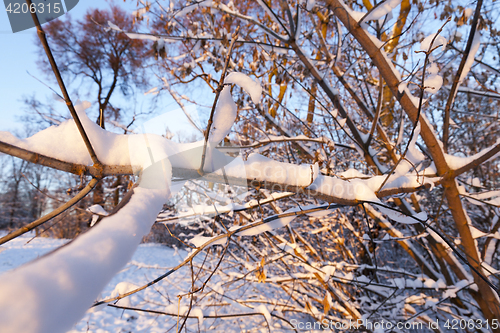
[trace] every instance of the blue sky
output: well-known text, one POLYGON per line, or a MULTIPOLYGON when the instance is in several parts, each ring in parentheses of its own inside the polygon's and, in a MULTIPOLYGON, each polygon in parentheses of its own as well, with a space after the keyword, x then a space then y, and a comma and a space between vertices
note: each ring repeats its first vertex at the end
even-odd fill
POLYGON ((33 29, 13 34, 11 31, 6 11, 0 11, 0 45, 2 45, 2 50, 0 58, 0 89, 1 113, 0 130, 8 130, 15 127, 14 120, 15 115, 21 113, 21 104, 18 100, 22 97, 23 93, 28 93, 40 88, 40 83, 35 84, 35 80, 29 77, 25 70, 37 75, 36 64, 35 49, 33 43, 33 29))
MULTIPOLYGON (((35 27, 21 32, 13 34, 11 29, 6 11, 2 10, 0 13, 0 44, 2 48, 0 59, 0 89, 1 113, 0 131, 12 130, 21 127, 16 121, 16 116, 22 115, 24 106, 22 100, 24 96, 29 96, 35 93, 37 97, 43 101, 46 95, 51 95, 50 90, 28 74, 27 72, 44 81, 47 81, 44 75, 38 69, 35 43, 36 39, 35 27)), ((73 17, 78 18, 82 17, 88 8, 106 8, 109 6, 107 2, 102 0, 80 0, 78 4, 71 12, 73 17)))
MULTIPOLYGON (((28 97, 35 94, 36 98, 42 102, 46 102, 48 97, 52 96, 52 92, 44 85, 28 74, 29 73, 46 83, 59 92, 59 88, 52 80, 48 80, 46 76, 38 70, 37 62, 38 58, 36 51, 35 42, 39 42, 34 28, 13 34, 11 30, 7 14, 3 9, 0 13, 0 44, 2 48, 0 55, 0 99, 1 103, 0 116, 0 131, 14 131, 23 127, 15 119, 23 114, 26 107, 22 101, 24 96, 28 97)), ((172 133, 176 133, 187 124, 187 120, 182 120, 183 113, 175 111, 178 107, 169 96, 161 101, 159 113, 170 112, 174 111, 179 119, 179 123, 168 126, 172 133)), ((109 8, 109 1, 99 0, 80 0, 77 6, 71 12, 72 19, 80 19, 89 8, 109 8)), ((152 95, 144 96, 139 92, 137 108, 147 108, 152 95)), ((136 8, 136 1, 115 1, 115 3, 131 11, 136 8)), ((153 85, 145 89, 146 91, 155 86, 153 85)), ((122 99, 121 103, 129 103, 122 99)))

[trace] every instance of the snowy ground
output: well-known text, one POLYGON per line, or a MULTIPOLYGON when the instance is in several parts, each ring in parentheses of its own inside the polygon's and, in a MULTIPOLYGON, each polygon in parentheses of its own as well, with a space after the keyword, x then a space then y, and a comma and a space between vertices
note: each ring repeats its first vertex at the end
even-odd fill
MULTIPOLYGON (((69 332, 121 333, 130 332, 177 332, 178 295, 188 292, 190 285, 189 265, 152 287, 119 301, 118 305, 150 309, 165 312, 172 315, 146 313, 114 308, 106 306, 88 311, 82 319, 69 332)), ((112 280, 103 291, 101 297, 104 298, 125 292, 152 280, 175 266, 185 258, 188 253, 184 251, 178 251, 159 244, 141 244, 131 260, 112 280)), ((236 306, 230 305, 223 308, 213 307, 193 308, 190 315, 200 317, 188 320, 188 331, 215 332, 291 332, 287 329, 283 330, 281 324, 274 320, 268 325, 263 315, 259 315, 240 317, 231 317, 223 319, 200 318, 204 315, 222 314, 232 312, 243 312, 236 306)), ((68 240, 53 239, 40 237, 32 239, 33 235, 24 235, 9 242, 0 247, 0 274, 33 260, 65 244, 68 240)), ((216 290, 221 287, 216 275, 207 286, 207 290, 216 290)), ((184 297, 181 302, 181 312, 187 308, 189 297, 184 297)), ((227 299, 223 299, 215 293, 214 302, 227 304, 227 299)), ((257 291, 249 286, 248 293, 253 293, 257 291)), ((244 311, 248 313, 260 311, 257 309, 244 311)), ((201 255, 196 262, 200 263, 204 256, 201 255)), ((237 288, 240 293, 242 288, 237 288)))
MULTIPOLYGON (((135 253, 132 260, 118 273, 103 291, 102 296, 110 296, 117 285, 121 283, 119 288, 126 289, 130 284, 139 285, 163 273, 169 268, 178 264, 183 258, 172 249, 164 246, 153 244, 142 244, 135 253)), ((81 321, 69 332, 94 332, 98 333, 111 332, 166 332, 174 323, 167 323, 163 317, 160 321, 157 316, 139 315, 132 311, 125 311, 105 306, 97 311, 89 311, 81 321)), ((67 242, 67 240, 44 238, 36 238, 27 243, 33 236, 22 236, 0 247, 0 274, 39 257, 57 248, 67 242)), ((122 305, 134 305, 141 298, 134 296, 130 300, 126 299, 118 303, 122 305)), ((175 293, 176 286, 172 284, 171 291, 175 293)), ((162 304, 169 304, 163 300, 162 304)))

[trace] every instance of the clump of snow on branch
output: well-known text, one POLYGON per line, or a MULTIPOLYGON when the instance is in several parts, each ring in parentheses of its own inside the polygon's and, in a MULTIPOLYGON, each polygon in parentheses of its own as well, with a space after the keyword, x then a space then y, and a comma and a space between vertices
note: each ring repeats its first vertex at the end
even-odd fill
POLYGON ((242 73, 234 72, 230 72, 225 79, 225 83, 231 83, 239 85, 242 88, 251 96, 252 100, 255 104, 259 104, 261 98, 262 92, 262 87, 259 82, 254 80, 248 76, 242 73))
MULTIPOLYGON (((449 154, 445 154, 445 158, 448 164, 452 169, 456 170, 476 160, 492 150, 497 146, 500 145, 500 137, 495 143, 495 144, 473 155, 463 157, 449 154)), ((489 160, 493 160, 500 157, 500 153, 498 153, 488 159, 489 160)))
POLYGON ((122 31, 118 26, 113 23, 109 21, 108 20, 108 24, 109 28, 107 28, 108 30, 111 29, 121 32, 122 31))
MULTIPOLYGON (((319 174, 319 168, 317 164, 313 166, 304 164, 305 165, 297 165, 275 161, 273 160, 258 154, 251 154, 244 163, 244 168, 242 169, 240 164, 235 162, 239 159, 237 159, 226 166, 224 171, 229 176, 240 178, 241 177, 245 177, 249 179, 255 179, 259 181, 302 187, 306 187, 310 185, 319 174)), ((217 171, 216 174, 222 174, 221 171, 217 171)))
POLYGON ((228 135, 233 124, 236 118, 237 112, 237 108, 232 98, 230 86, 225 86, 220 94, 216 109, 214 116, 214 120, 209 138, 209 142, 216 143, 220 142, 228 135))
POLYGON ((413 132, 413 137, 412 137, 408 147, 408 151, 406 157, 407 159, 415 165, 419 164, 419 163, 425 159, 425 158, 424 154, 419 151, 416 147, 416 143, 421 131, 421 125, 419 121, 415 127, 414 131, 413 132))
POLYGON ((468 8, 464 10, 464 15, 466 19, 467 17, 467 19, 472 16, 474 12, 472 8, 468 8))
POLYGON ((311 11, 314 7, 316 3, 316 1, 314 0, 306 0, 307 2, 306 9, 307 11, 311 11))
MULTIPOLYGON (((132 283, 124 281, 123 281, 119 283, 118 283, 112 291, 110 296, 113 297, 119 296, 138 288, 139 286, 136 285, 132 283)), ((130 299, 128 298, 124 298, 119 301, 119 304, 123 306, 131 306, 130 299)))
POLYGON ((194 4, 190 6, 187 6, 180 10, 176 12, 174 16, 178 19, 183 17, 188 14, 199 8, 206 7, 212 7, 213 3, 212 4, 212 0, 206 0, 194 4))
POLYGON ((92 217, 91 224, 90 222, 90 227, 92 227, 97 221, 100 216, 107 216, 110 214, 100 205, 98 203, 87 208, 87 212, 88 211, 93 214, 92 217))
POLYGON ((401 3, 402 0, 386 0, 380 4, 376 6, 366 15, 365 20, 365 21, 376 20, 377 20, 388 14, 401 3))
MULTIPOLYGON (((429 55, 429 65, 427 69, 429 76, 426 72, 422 74, 425 76, 424 81, 424 90, 429 93, 434 94, 442 87, 443 83, 443 79, 439 74, 438 76, 439 69, 437 65, 434 61, 434 57, 429 55)), ((441 35, 435 33, 426 37, 420 44, 420 50, 426 52, 431 52, 441 47, 441 51, 445 51, 447 43, 447 39, 441 35)))
POLYGON ((443 52, 446 48, 447 43, 447 39, 441 35, 435 33, 426 37, 420 44, 420 50, 426 52, 438 48, 440 45, 443 52), (431 49, 431 45, 432 43, 432 47, 431 49))
MULTIPOLYGON (((220 94, 216 109, 214 116, 214 120, 209 138, 209 142, 213 143, 217 143, 223 140, 228 135, 237 115, 237 108, 232 98, 230 86, 225 86, 220 94)), ((245 74, 233 72, 226 77, 224 82, 229 84, 231 83, 236 84, 243 88, 251 96, 252 100, 255 104, 258 104, 261 98, 262 90, 260 83, 253 80, 245 74)))
POLYGON ((442 87, 443 83, 443 79, 438 73, 439 70, 437 64, 433 62, 429 65, 428 71, 430 75, 426 76, 424 82, 424 87, 425 91, 434 94, 442 87))

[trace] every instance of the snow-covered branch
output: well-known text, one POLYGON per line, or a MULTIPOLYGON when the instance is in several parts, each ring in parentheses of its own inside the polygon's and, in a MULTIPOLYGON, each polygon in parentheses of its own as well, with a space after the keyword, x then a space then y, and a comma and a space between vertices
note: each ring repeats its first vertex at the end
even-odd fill
MULTIPOLYGON (((416 173, 403 174, 393 178, 380 191, 375 194, 384 180, 384 176, 374 176, 367 179, 355 179, 345 180, 335 177, 321 175, 317 165, 298 165, 274 161, 257 154, 251 155, 246 161, 223 154, 215 150, 211 162, 204 165, 210 165, 211 171, 202 176, 204 180, 221 183, 230 183, 285 192, 301 193, 330 202, 348 205, 356 205, 363 201, 378 200, 383 197, 413 192, 427 186, 433 186, 439 179, 422 177, 416 173)), ((168 157, 172 166, 173 179, 196 179, 201 177, 198 171, 202 151, 203 143, 179 144, 156 135, 120 135, 104 131, 86 117, 83 106, 77 106, 86 129, 104 165, 104 175, 130 174, 141 169, 139 161, 148 156, 148 149, 152 149, 156 161, 168 157)), ((60 125, 51 127, 29 138, 22 140, 16 138, 8 133, 0 133, 0 139, 4 146, 9 146, 13 155, 35 162, 35 155, 46 165, 77 174, 93 173, 93 168, 87 165, 91 163, 88 155, 84 154, 85 149, 78 136, 72 120, 68 120, 60 125), (52 137, 65 137, 63 141, 53 141, 52 137)))

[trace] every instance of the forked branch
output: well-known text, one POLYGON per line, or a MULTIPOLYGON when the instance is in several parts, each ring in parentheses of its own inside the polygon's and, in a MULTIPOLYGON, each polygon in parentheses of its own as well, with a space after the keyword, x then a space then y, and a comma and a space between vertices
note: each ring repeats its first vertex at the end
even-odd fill
MULTIPOLYGON (((94 164, 96 168, 100 168, 101 164, 87 135, 80 120, 69 95, 49 45, 47 40, 46 35, 39 21, 35 10, 31 15, 34 22, 37 30, 37 34, 42 44, 50 64, 60 88, 64 98, 66 104, 72 116, 89 153, 94 164)), ((32 8, 32 4, 31 0, 26 0, 28 8, 32 8)))

